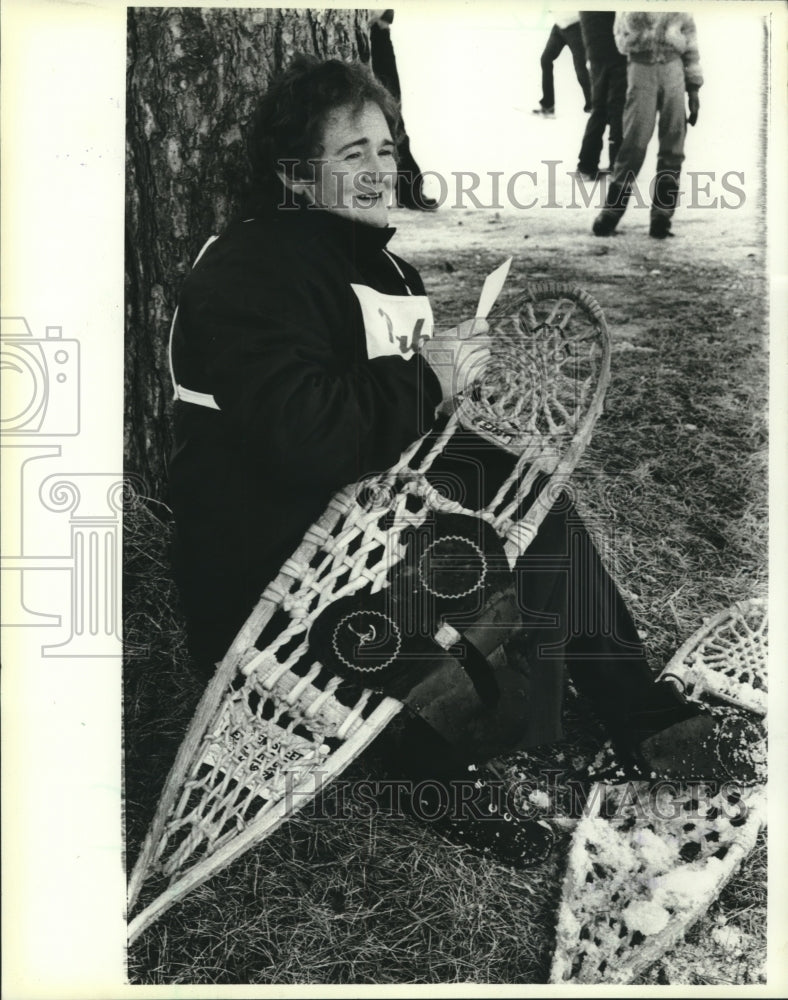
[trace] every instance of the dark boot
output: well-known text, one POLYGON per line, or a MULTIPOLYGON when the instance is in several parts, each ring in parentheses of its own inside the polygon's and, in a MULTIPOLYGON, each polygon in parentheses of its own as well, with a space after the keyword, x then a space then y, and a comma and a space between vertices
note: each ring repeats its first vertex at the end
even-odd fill
POLYGON ((441 808, 434 782, 426 783, 423 790, 418 792, 418 800, 410 803, 414 816, 427 824, 437 835, 450 842, 467 848, 474 853, 513 870, 522 870, 540 863, 549 856, 555 838, 551 826, 543 820, 511 816, 507 813, 500 783, 483 769, 461 781, 453 781, 447 784, 449 809, 441 808))
POLYGON ((675 236, 671 231, 671 220, 665 215, 656 215, 651 218, 649 233, 650 236, 657 239, 663 239, 675 236))
POLYGON ((592 225, 592 231, 595 236, 602 237, 606 237, 612 235, 618 223, 620 216, 603 209, 595 219, 592 225))
POLYGON ((735 780, 743 784, 750 784, 761 779, 761 758, 764 753, 765 732, 757 719, 730 709, 722 709, 713 714, 698 704, 687 700, 671 682, 663 681, 655 684, 646 704, 630 713, 613 732, 614 739, 623 759, 645 777, 666 779, 724 781, 735 780))
POLYGON ((650 776, 658 778, 725 782, 731 780, 747 785, 763 779, 763 765, 765 761, 765 731, 757 720, 733 711, 724 711, 717 715, 703 713, 675 724, 654 734, 642 742, 638 748, 644 768, 650 776))
POLYGON ((428 827, 438 836, 507 867, 521 869, 537 864, 549 855, 554 839, 552 827, 535 816, 525 815, 523 806, 517 806, 518 815, 512 816, 508 813, 507 790, 491 769, 473 764, 418 717, 412 716, 401 722, 399 730, 382 737, 389 742, 382 750, 388 762, 384 769, 398 782, 398 803, 407 815, 428 827))
POLYGON ((626 209, 631 193, 631 182, 622 183, 611 183, 608 187, 604 207, 594 221, 592 230, 595 236, 611 236, 626 209))
POLYGON ((678 201, 679 181, 679 171, 659 169, 653 185, 653 190, 651 211, 650 234, 653 238, 663 239, 671 235, 671 219, 674 213, 678 201))
POLYGON ((438 202, 434 199, 425 196, 423 192, 423 175, 410 149, 409 137, 405 135, 398 146, 398 171, 396 185, 397 204, 401 207, 424 211, 434 211, 438 206, 438 202))

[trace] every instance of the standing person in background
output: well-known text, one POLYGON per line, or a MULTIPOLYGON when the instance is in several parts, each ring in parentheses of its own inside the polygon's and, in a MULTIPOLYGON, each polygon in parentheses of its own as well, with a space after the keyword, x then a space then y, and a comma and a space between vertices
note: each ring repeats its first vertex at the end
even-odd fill
POLYGON ((663 239, 671 235, 671 221, 677 202, 687 123, 695 126, 699 111, 699 89, 703 81, 699 58, 695 23, 692 15, 681 12, 620 12, 615 16, 614 33, 618 49, 628 57, 627 77, 628 87, 623 120, 623 138, 603 209, 593 223, 593 233, 601 237, 611 235, 626 209, 633 184, 644 162, 647 147, 659 114, 657 171, 653 186, 649 233, 653 238, 663 239), (688 118, 685 108, 685 91, 689 110, 688 118))
MULTIPOLYGON (((374 75, 394 97, 397 101, 401 103, 401 91, 390 30, 395 11, 389 10, 371 10, 369 23, 371 64, 374 75)), ((418 210, 431 211, 437 208, 437 201, 423 194, 423 175, 410 149, 410 140, 405 129, 404 122, 400 116, 399 127, 400 138, 397 145, 398 162, 396 188, 397 204, 402 207, 418 210)))
POLYGON ((547 42, 541 56, 542 82, 542 97, 537 108, 532 112, 546 117, 553 117, 555 112, 555 100, 553 64, 565 47, 569 46, 573 59, 576 76, 583 91, 585 101, 584 110, 588 113, 591 109, 591 85, 586 64, 586 54, 581 33, 579 13, 573 13, 556 18, 547 42))
POLYGON ((627 90, 627 58, 617 49, 613 31, 615 12, 595 11, 581 11, 579 16, 583 41, 590 66, 591 92, 591 113, 587 123, 578 158, 578 172, 595 181, 602 173, 612 172, 622 139, 623 113, 627 90), (598 170, 605 128, 609 127, 608 138, 609 169, 605 171, 598 170))

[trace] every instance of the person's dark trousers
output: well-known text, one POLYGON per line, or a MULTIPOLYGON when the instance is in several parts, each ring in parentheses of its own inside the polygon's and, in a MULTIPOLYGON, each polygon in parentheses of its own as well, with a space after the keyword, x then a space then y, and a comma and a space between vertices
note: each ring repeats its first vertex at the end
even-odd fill
MULTIPOLYGON (((422 172, 412 153, 403 118, 400 116, 399 125, 400 137, 397 145, 398 163, 398 172, 396 188, 397 202, 400 206, 420 208, 430 207, 429 200, 424 198, 422 190, 422 172)), ((373 23, 370 27, 370 46, 372 71, 375 76, 397 100, 401 102, 401 90, 393 45, 389 28, 373 23)))
POLYGON ((613 169, 615 159, 621 144, 623 131, 623 113, 627 89, 627 77, 626 60, 614 64, 591 64, 592 109, 585 130, 578 159, 578 170, 593 176, 599 167, 605 129, 609 126, 608 141, 609 169, 613 169))
POLYGON ((555 98, 553 64, 567 44, 572 54, 576 76, 584 94, 586 109, 591 107, 591 84, 586 65, 586 55, 579 23, 575 23, 567 28, 562 29, 554 25, 549 36, 540 60, 542 72, 542 98, 539 104, 544 108, 555 108, 555 98))
POLYGON ((374 75, 399 102, 401 99, 401 91, 393 45, 389 28, 373 23, 369 28, 371 67, 374 75))
POLYGON ((612 172, 623 138, 623 112, 626 100, 627 90, 627 65, 625 60, 613 66, 609 67, 607 75, 607 111, 609 131, 608 136, 609 147, 608 151, 609 159, 609 166, 612 172))
POLYGON ((675 211, 678 200, 680 177, 680 171, 676 169, 666 169, 658 157, 657 172, 653 185, 653 194, 651 212, 651 219, 662 215, 670 219, 675 211))
POLYGON ((576 690, 589 700, 615 741, 628 745, 639 738, 638 726, 640 713, 664 710, 670 722, 687 714, 684 705, 669 685, 658 685, 650 668, 637 630, 626 604, 607 570, 579 514, 566 496, 562 496, 551 510, 525 554, 518 559, 515 570, 523 584, 518 587, 522 605, 528 606, 530 595, 537 595, 557 573, 563 577, 565 594, 556 604, 565 608, 562 636, 557 644, 554 639, 536 648, 536 657, 543 661, 562 655, 576 690))
MULTIPOLYGON (((515 564, 518 598, 524 625, 538 641, 529 642, 529 661, 534 669, 547 671, 557 663, 565 663, 577 691, 588 700, 611 738, 623 749, 630 749, 655 727, 662 728, 697 712, 677 695, 671 685, 656 683, 631 615, 574 505, 564 493, 551 509, 529 547, 515 564)), ((452 749, 420 722, 413 722, 399 748, 399 766, 410 776, 455 778, 467 773, 467 758, 452 749)))
POLYGON ((397 147, 398 156, 396 190, 397 204, 402 207, 421 209, 427 209, 434 208, 436 204, 434 200, 425 196, 423 190, 423 174, 411 151, 409 137, 404 133, 397 147))

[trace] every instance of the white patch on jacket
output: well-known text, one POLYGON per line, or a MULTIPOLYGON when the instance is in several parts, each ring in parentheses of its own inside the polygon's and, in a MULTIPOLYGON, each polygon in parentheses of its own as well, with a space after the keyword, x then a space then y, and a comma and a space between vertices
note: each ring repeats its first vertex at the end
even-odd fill
POLYGON ((366 338, 367 353, 370 360, 379 356, 398 355, 408 360, 425 339, 432 337, 434 324, 431 306, 426 295, 412 295, 400 296, 383 294, 365 285, 350 283, 361 305, 366 338))

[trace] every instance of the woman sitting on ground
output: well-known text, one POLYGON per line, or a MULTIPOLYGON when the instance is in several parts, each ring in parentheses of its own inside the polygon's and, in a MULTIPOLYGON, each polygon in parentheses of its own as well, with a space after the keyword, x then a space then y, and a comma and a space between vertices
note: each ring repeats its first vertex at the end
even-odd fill
MULTIPOLYGON (((170 468, 171 499, 176 520, 175 571, 186 617, 190 650, 200 675, 209 678, 261 594, 339 488, 391 467, 405 447, 439 423, 441 405, 473 382, 488 353, 487 325, 471 320, 443 333, 434 332, 429 300, 417 270, 387 249, 395 231, 388 225, 399 115, 395 101, 361 65, 299 57, 268 89, 254 118, 250 143, 256 192, 253 207, 206 248, 184 284, 170 349, 176 386, 175 443, 170 468)), ((515 746, 536 746, 560 739, 564 664, 581 694, 588 697, 621 751, 656 773, 709 777, 719 766, 713 719, 683 701, 670 684, 655 683, 630 615, 568 498, 561 496, 513 572, 525 629, 518 664, 530 693, 515 746), (582 564, 583 607, 570 599, 582 564), (545 611, 558 623, 544 627, 545 611)), ((468 432, 457 434, 432 471, 448 473, 463 485, 465 508, 477 509, 490 501, 517 459, 468 432)), ((395 766, 416 778, 466 779, 468 761, 479 762, 478 746, 469 745, 459 752, 415 719, 399 744, 395 766)), ((457 835, 467 842, 490 845, 509 861, 525 864, 539 852, 540 831, 523 825, 515 838, 493 837, 490 824, 466 824, 457 835)))

